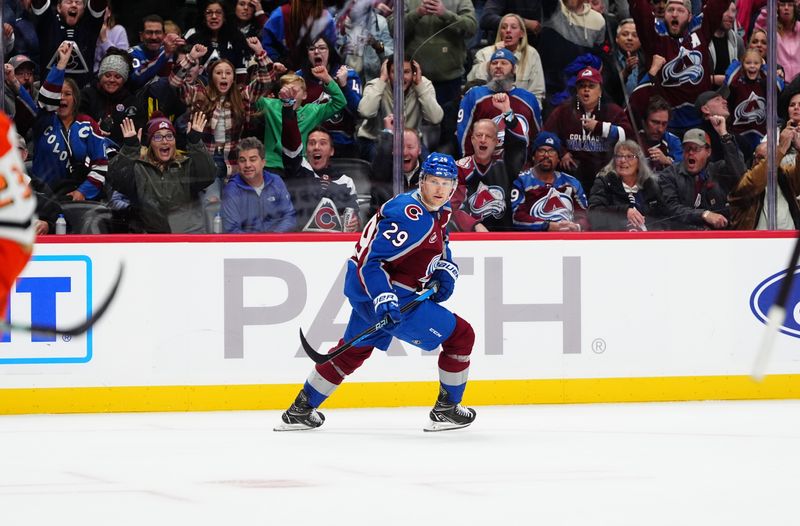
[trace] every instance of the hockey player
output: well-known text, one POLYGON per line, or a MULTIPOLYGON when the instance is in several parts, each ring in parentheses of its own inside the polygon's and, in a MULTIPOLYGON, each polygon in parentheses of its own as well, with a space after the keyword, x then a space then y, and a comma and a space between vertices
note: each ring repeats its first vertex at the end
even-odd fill
POLYGON ((344 292, 353 309, 341 344, 383 319, 389 322, 387 326, 326 363, 316 365, 294 402, 282 416, 283 423, 275 431, 312 429, 323 425, 324 417, 317 409, 334 391, 346 377, 355 371, 371 354, 374 348, 387 349, 394 336, 428 351, 432 351, 441 345, 443 349, 438 359, 440 386, 438 398, 430 414, 429 432, 466 427, 475 419, 476 411, 460 404, 466 385, 474 336, 470 324, 441 305, 453 292, 458 270, 451 257, 446 226, 451 214, 449 201, 456 187, 457 169, 452 156, 432 152, 425 160, 418 189, 399 195, 387 202, 367 224, 348 263, 344 292), (430 281, 438 281, 439 287, 429 301, 421 301, 415 309, 402 313, 399 307, 410 301, 430 281))
POLYGON ((35 234, 34 230, 36 222, 35 210, 36 200, 29 186, 29 180, 24 171, 24 166, 18 151, 17 134, 12 121, 5 114, 0 112, 0 318, 4 318, 11 289, 18 275, 22 271, 30 257, 35 234))

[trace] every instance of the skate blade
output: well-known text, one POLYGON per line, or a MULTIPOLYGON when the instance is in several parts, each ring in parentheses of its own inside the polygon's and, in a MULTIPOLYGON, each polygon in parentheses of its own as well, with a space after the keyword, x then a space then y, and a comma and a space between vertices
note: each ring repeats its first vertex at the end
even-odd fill
POLYGON ((290 424, 282 423, 272 429, 276 432, 293 431, 303 431, 316 429, 315 427, 311 427, 301 423, 295 424, 290 424))
POLYGON ((456 424, 448 422, 439 422, 429 421, 428 425, 423 428, 423 431, 428 432, 435 432, 453 430, 460 429, 469 426, 472 422, 465 424, 456 424))

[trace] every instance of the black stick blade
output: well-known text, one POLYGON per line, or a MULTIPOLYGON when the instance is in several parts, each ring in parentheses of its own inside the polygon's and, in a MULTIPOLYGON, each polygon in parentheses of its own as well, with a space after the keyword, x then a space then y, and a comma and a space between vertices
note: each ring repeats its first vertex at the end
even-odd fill
POLYGON ((0 331, 10 331, 15 330, 43 334, 61 336, 78 336, 86 332, 93 327, 96 322, 104 315, 114 299, 119 288, 124 271, 124 264, 121 264, 115 281, 110 291, 105 299, 101 304, 94 312, 92 316, 80 324, 72 327, 62 328, 46 326, 29 325, 20 325, 11 323, 7 323, 0 321, 0 331))
POLYGON ((328 356, 318 353, 308 342, 305 337, 303 333, 302 328, 300 328, 299 333, 301 344, 305 352, 315 363, 320 364, 324 363, 329 360, 328 356))

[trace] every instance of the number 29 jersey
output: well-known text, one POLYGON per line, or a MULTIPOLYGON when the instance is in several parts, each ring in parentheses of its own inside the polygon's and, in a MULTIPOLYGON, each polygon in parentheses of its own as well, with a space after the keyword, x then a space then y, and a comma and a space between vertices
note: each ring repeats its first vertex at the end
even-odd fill
POLYGON ((376 215, 367 223, 350 259, 345 284, 345 295, 355 302, 370 301, 381 293, 394 292, 404 296, 403 291, 413 292, 424 286, 430 277, 437 261, 442 258, 450 260, 450 254, 446 227, 451 215, 451 209, 449 201, 436 212, 429 212, 422 203, 418 189, 394 197, 384 204, 376 215))

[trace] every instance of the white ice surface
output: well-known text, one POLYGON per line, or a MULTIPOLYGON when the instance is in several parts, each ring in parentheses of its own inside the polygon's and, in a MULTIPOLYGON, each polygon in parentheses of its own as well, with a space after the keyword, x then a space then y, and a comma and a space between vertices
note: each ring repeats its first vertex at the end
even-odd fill
POLYGON ((317 431, 273 433, 279 411, 242 412, 0 416, 0 526, 110 525, 181 525, 376 524, 433 525, 437 524, 624 525, 800 525, 800 401, 726 402, 477 407, 478 419, 469 429, 423 434, 426 408, 326 410, 326 425, 317 431))

